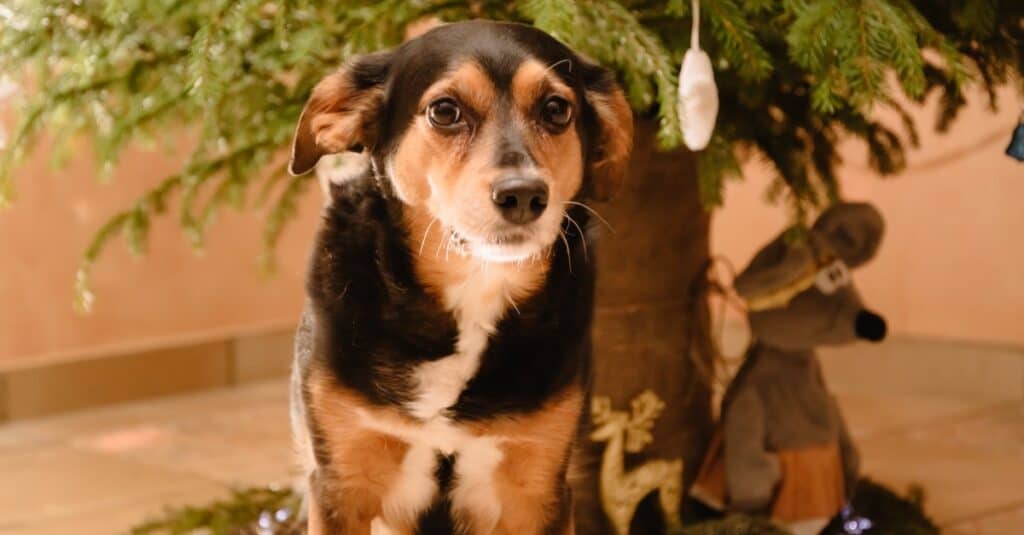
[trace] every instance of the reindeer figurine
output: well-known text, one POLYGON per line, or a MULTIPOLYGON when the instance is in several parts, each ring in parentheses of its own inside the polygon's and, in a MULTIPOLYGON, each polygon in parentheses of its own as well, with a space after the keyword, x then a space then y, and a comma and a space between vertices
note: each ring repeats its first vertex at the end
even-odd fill
POLYGON ((816 346, 849 344, 857 340, 881 341, 887 332, 884 318, 866 309, 848 271, 863 264, 876 254, 884 229, 883 218, 872 205, 861 203, 838 203, 821 214, 803 242, 794 242, 781 235, 762 249, 735 279, 736 292, 747 301, 748 317, 754 341, 723 398, 720 424, 690 495, 716 510, 770 515, 775 522, 798 534, 817 534, 849 500, 858 478, 859 457, 835 400, 827 390, 815 351, 816 346))
POLYGON ((592 418, 596 428, 590 435, 591 440, 607 443, 603 453, 600 477, 600 493, 603 507, 612 524, 617 535, 628 535, 631 521, 637 506, 651 492, 657 490, 668 533, 682 530, 680 514, 680 503, 682 495, 683 464, 681 460, 653 460, 627 472, 625 468, 625 453, 638 453, 653 440, 650 430, 664 408, 664 404, 651 390, 646 390, 631 402, 632 412, 612 411, 610 397, 594 397, 592 401, 592 418))

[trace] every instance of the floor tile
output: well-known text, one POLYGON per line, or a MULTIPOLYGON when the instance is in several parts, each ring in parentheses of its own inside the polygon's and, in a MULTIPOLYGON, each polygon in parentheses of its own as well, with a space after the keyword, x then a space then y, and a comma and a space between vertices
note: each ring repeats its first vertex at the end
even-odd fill
POLYGON ((1024 430, 1021 405, 1017 404, 990 409, 974 416, 911 427, 902 431, 880 435, 859 441, 864 473, 899 490, 913 483, 921 484, 925 488, 927 509, 938 522, 946 524, 973 517, 984 512, 1024 502, 1024 442, 1018 437, 1024 430))
POLYGON ((974 519, 958 523, 945 528, 944 532, 959 535, 1007 535, 1024 533, 1024 503, 1006 510, 997 512, 974 519))
POLYGON ((227 490, 217 487, 200 486, 176 492, 171 492, 150 496, 144 499, 115 504, 110 504, 68 514, 52 516, 25 521, 18 525, 13 525, 6 528, 0 521, 0 534, 35 535, 99 535, 128 534, 131 528, 151 519, 158 518, 169 509, 187 505, 203 505, 226 496, 227 490))
POLYGON ((904 336, 895 336, 877 345, 862 343, 818 350, 828 384, 836 391, 905 396, 939 397, 949 399, 972 399, 992 401, 1024 401, 1024 349, 957 343, 941 340, 927 340, 904 336))
POLYGON ((0 471, 4 478, 4 485, 0 486, 0 526, 29 526, 47 519, 58 519, 101 509, 119 508, 144 500, 159 504, 172 495, 193 494, 208 496, 223 492, 223 486, 201 478, 135 462, 114 456, 83 451, 63 445, 43 448, 32 448, 0 456, 0 471))
POLYGON ((841 392, 836 394, 845 419, 853 436, 859 440, 916 426, 965 417, 983 411, 993 403, 982 400, 972 400, 902 395, 904 396, 846 392, 841 392))
POLYGON ((288 482, 292 456, 287 409, 283 406, 265 407, 256 406, 245 411, 227 415, 219 413, 199 415, 178 422, 156 426, 150 424, 124 428, 78 438, 74 443, 77 447, 88 450, 113 454, 145 464, 191 474, 235 486, 263 485, 288 482))

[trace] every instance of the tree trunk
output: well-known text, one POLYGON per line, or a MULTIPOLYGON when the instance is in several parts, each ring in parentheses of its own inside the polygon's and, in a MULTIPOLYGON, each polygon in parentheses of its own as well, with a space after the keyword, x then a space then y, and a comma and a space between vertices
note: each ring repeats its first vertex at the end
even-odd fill
MULTIPOLYGON (((706 342, 706 329, 694 327, 707 325, 707 305, 700 296, 692 297, 695 279, 703 274, 709 255, 709 216, 699 204, 695 156, 684 149, 662 152, 656 150, 655 134, 658 125, 652 119, 639 119, 630 173, 622 193, 609 204, 594 206, 610 224, 613 230, 605 228, 597 251, 598 263, 597 301, 593 333, 594 349, 594 372, 593 395, 610 397, 614 411, 629 411, 631 399, 650 388, 666 405, 651 431, 655 439, 640 453, 626 455, 626 470, 654 459, 683 459, 687 483, 692 478, 710 431, 710 390, 699 379, 690 351, 702 359, 709 359, 706 342)), ((582 457, 580 480, 575 486, 577 532, 583 535, 610 533, 610 525, 601 509, 597 479, 605 443, 592 442, 589 437, 581 437, 582 457)), ((633 521, 633 534, 657 533, 649 522, 659 523, 655 500, 648 499, 633 521)))

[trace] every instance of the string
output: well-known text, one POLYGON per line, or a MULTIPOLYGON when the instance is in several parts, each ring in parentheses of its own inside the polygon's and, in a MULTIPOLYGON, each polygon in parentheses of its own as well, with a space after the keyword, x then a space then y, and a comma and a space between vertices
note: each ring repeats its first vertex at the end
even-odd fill
POLYGON ((717 332, 712 341, 717 360, 722 364, 728 365, 742 360, 745 350, 738 355, 732 356, 726 355, 723 350, 726 324, 725 316, 729 308, 745 316, 748 311, 744 299, 737 294, 733 285, 737 270, 729 259, 720 255, 716 255, 711 258, 708 271, 709 289, 709 296, 716 293, 720 300, 717 311, 717 332), (727 279, 723 280, 719 271, 720 266, 723 266, 727 273, 727 279))
POLYGON ((691 49, 700 50, 699 37, 699 28, 700 8, 700 4, 699 0, 692 0, 692 18, 691 41, 691 49))
POLYGON ((725 334, 725 315, 729 307, 745 316, 747 311, 744 300, 736 294, 732 284, 736 271, 732 263, 724 256, 714 255, 705 265, 702 276, 696 277, 690 295, 694 307, 690 312, 692 323, 690 358, 700 377, 709 385, 726 386, 731 378, 731 369, 738 367, 747 353, 746 348, 735 356, 726 355, 723 349, 725 334), (711 296, 718 296, 719 302, 704 320, 699 319, 704 315, 698 313, 699 303, 707 303, 711 296), (701 358, 700 346, 710 358, 710 363, 701 358), (727 276, 722 276, 721 269, 726 270, 727 276), (700 344, 695 342, 702 339, 700 344))

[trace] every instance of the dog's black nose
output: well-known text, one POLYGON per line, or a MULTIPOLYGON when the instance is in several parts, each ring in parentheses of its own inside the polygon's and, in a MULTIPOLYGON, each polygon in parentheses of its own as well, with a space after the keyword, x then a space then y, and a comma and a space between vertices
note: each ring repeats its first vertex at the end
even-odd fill
POLYGON ((879 342, 885 338, 887 331, 887 325, 883 317, 866 310, 861 310, 857 315, 855 319, 855 332, 858 337, 874 342, 879 342))
POLYGON ((514 177, 497 180, 492 186, 492 200, 507 221, 517 224, 526 224, 539 218, 546 208, 548 201, 548 187, 542 180, 530 178, 514 177))

